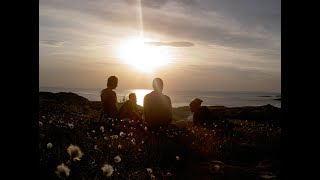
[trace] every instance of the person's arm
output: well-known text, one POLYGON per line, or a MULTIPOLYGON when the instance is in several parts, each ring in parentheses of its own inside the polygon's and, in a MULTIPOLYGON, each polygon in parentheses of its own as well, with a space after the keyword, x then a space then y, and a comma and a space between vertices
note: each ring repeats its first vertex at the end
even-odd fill
POLYGON ((145 95, 143 105, 143 117, 144 115, 143 121, 143 125, 145 125, 146 121, 146 120, 148 117, 149 106, 148 102, 149 100, 148 99, 148 95, 145 95))
POLYGON ((111 98, 112 114, 113 112, 112 117, 118 118, 117 117, 118 110, 116 105, 117 101, 117 97, 115 92, 113 92, 111 98))
POLYGON ((171 101, 170 97, 167 96, 169 109, 169 116, 168 123, 169 125, 172 121, 173 117, 173 110, 171 101))

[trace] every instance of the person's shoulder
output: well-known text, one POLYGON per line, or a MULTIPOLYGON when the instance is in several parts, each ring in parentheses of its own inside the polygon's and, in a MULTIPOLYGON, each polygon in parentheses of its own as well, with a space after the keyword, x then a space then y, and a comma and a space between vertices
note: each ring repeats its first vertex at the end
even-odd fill
POLYGON ((101 90, 101 93, 104 93, 106 90, 106 88, 105 88, 101 90))
POLYGON ((164 96, 166 99, 171 101, 170 97, 168 95, 164 95, 164 96))
POLYGON ((151 97, 154 93, 154 91, 153 91, 149 93, 144 96, 144 98, 146 98, 151 97))
POLYGON ((125 106, 130 105, 132 104, 130 100, 126 100, 128 101, 125 101, 124 105, 127 105, 125 106))

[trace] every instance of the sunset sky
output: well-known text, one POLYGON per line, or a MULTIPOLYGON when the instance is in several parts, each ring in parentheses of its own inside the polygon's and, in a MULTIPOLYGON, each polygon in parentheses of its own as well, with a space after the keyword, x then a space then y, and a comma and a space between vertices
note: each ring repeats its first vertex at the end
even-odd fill
POLYGON ((114 75, 119 77, 119 89, 151 89, 152 79, 158 77, 163 78, 165 89, 171 90, 219 90, 234 91, 266 91, 281 92, 281 0, 275 0, 116 0, 39 0, 39 86, 44 86, 74 88, 100 88, 105 87, 108 76, 114 75))

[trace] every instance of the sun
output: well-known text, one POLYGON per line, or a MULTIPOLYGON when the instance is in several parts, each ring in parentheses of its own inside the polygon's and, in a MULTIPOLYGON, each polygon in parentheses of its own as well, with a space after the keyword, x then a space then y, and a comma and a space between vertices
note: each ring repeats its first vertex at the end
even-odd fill
POLYGON ((128 39, 120 44, 117 49, 118 53, 119 56, 123 62, 132 66, 137 70, 143 72, 152 72, 156 69, 160 67, 164 66, 170 63, 170 59, 169 52, 165 47, 148 45, 146 42, 150 42, 150 40, 146 38, 139 37, 135 38, 132 38, 128 39))

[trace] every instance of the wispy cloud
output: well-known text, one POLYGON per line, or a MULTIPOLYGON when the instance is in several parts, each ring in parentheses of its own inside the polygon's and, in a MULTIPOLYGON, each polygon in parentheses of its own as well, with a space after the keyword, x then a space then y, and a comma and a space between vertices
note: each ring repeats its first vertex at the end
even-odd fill
POLYGON ((190 42, 171 42, 167 43, 163 42, 145 42, 146 44, 154 46, 165 46, 180 47, 189 47, 194 46, 194 44, 190 42))
MULTIPOLYGON (((59 74, 55 82, 80 85, 84 82, 93 83, 98 81, 83 81, 83 73, 75 68, 75 63, 79 69, 90 69, 91 79, 98 79, 105 72, 117 74, 125 70, 127 79, 122 78, 125 85, 132 83, 132 87, 138 85, 133 83, 131 78, 136 76, 127 73, 132 69, 129 65, 121 63, 115 52, 115 47, 128 37, 138 36, 142 30, 145 37, 155 39, 148 45, 157 46, 174 47, 171 52, 176 64, 166 68, 163 72, 169 74, 166 78, 172 79, 172 86, 188 89, 197 86, 210 89, 212 87, 249 89, 254 88, 266 89, 270 88, 279 89, 281 77, 281 0, 270 0, 266 1, 256 0, 231 1, 215 0, 141 0, 142 8, 138 8, 139 1, 135 0, 108 1, 96 0, 91 1, 83 0, 58 1, 46 0, 40 0, 39 6, 39 45, 49 47, 65 47, 63 48, 41 48, 40 57, 42 67, 50 67, 52 71, 40 69, 43 82, 52 80, 52 74, 59 74), (66 66, 74 69, 73 74, 66 70, 65 74, 61 73, 60 65, 62 69, 66 66), (206 82, 207 77, 211 78, 212 86, 206 82), (70 74, 70 79, 64 82, 64 77, 70 74), (59 59, 53 62, 50 58, 59 59), (191 47, 186 50, 182 47, 191 47), (66 61, 62 65, 61 60, 66 61)), ((99 82, 104 82, 103 77, 99 82)))
POLYGON ((64 47, 62 46, 66 43, 64 41, 52 40, 40 40, 39 43, 39 45, 41 45, 49 47, 64 47))

